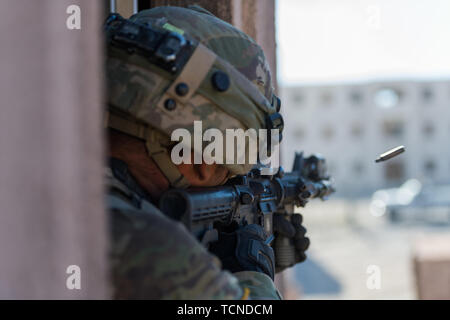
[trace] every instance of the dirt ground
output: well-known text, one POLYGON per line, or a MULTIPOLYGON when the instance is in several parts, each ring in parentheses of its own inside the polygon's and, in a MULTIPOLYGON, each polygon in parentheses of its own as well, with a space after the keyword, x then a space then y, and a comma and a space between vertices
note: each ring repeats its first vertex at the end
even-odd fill
POLYGON ((327 202, 316 201, 308 204, 307 208, 301 210, 311 243, 307 261, 285 271, 283 276, 285 287, 284 295, 286 299, 416 299, 417 295, 413 264, 413 260, 415 243, 420 239, 431 235, 450 234, 450 226, 446 224, 434 225, 422 222, 406 221, 396 224, 389 222, 386 216, 376 217, 371 214, 369 208, 370 200, 347 201, 343 200, 331 200, 327 202), (371 285, 375 269, 379 276, 379 286, 371 285))

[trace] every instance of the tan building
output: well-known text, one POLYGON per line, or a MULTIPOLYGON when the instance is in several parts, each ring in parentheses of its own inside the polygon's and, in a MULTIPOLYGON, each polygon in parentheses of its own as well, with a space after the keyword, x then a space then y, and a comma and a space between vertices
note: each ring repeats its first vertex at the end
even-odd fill
POLYGON ((390 81, 388 82, 371 82, 354 84, 318 85, 306 85, 295 87, 282 87, 281 92, 285 117, 285 138, 281 157, 286 168, 291 168, 294 150, 303 150, 307 153, 318 152, 325 156, 339 191, 340 195, 357 196, 370 195, 375 189, 397 186, 408 179, 415 178, 426 184, 450 182, 450 150, 449 146, 450 128, 450 81, 390 81), (373 162, 379 154, 399 145, 403 145, 407 148, 404 154, 383 163, 373 162))

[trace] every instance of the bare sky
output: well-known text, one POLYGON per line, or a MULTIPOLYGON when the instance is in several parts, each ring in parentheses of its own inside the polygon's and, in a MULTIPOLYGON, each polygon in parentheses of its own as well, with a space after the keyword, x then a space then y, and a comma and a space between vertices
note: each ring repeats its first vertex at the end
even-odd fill
POLYGON ((279 81, 282 85, 310 82, 326 82, 394 78, 450 78, 450 0, 277 0, 277 18, 279 81))

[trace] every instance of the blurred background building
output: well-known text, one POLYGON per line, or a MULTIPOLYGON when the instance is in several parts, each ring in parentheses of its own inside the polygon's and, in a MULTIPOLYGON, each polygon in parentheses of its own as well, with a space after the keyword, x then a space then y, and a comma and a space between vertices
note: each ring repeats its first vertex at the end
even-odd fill
POLYGON ((397 186, 414 177, 425 184, 450 183, 450 149, 446 147, 450 131, 450 81, 424 81, 401 80, 391 81, 360 82, 351 84, 341 83, 318 85, 287 86, 282 88, 283 110, 287 115, 283 157, 288 168, 292 159, 291 150, 304 150, 306 154, 318 152, 325 156, 330 166, 330 172, 339 187, 338 195, 349 197, 369 197, 376 189, 397 186), (407 153, 377 165, 374 161, 378 155, 398 145, 405 145, 407 153))
POLYGON ((290 285, 286 294, 289 299, 402 299, 433 298, 450 299, 450 150, 448 142, 450 134, 450 44, 448 37, 450 26, 450 2, 445 0, 316 0, 277 0, 278 79, 285 122, 284 140, 281 146, 283 167, 290 170, 295 152, 320 153, 326 158, 338 192, 326 202, 314 201, 297 211, 302 213, 311 243, 307 261, 286 271, 290 285), (378 155, 398 145, 404 145, 407 152, 385 162, 374 163, 378 155), (375 278, 379 280, 379 286, 372 285, 375 278))

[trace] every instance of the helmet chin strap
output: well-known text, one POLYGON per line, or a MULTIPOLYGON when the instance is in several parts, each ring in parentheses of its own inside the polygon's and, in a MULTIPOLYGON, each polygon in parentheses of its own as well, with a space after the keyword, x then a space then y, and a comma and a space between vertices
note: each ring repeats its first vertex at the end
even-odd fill
POLYGON ((154 161, 158 167, 164 175, 168 180, 171 186, 177 188, 187 188, 190 184, 174 163, 172 161, 169 155, 167 148, 161 145, 161 143, 156 139, 152 141, 151 137, 146 139, 146 145, 147 151, 149 155, 154 161))
POLYGON ((145 143, 148 154, 154 161, 160 170, 167 179, 172 187, 177 188, 187 188, 190 184, 171 159, 167 148, 162 143, 163 141, 167 141, 167 138, 155 130, 147 126, 145 126, 136 122, 117 115, 112 112, 106 112, 104 126, 114 129, 140 139, 145 140, 145 143))

